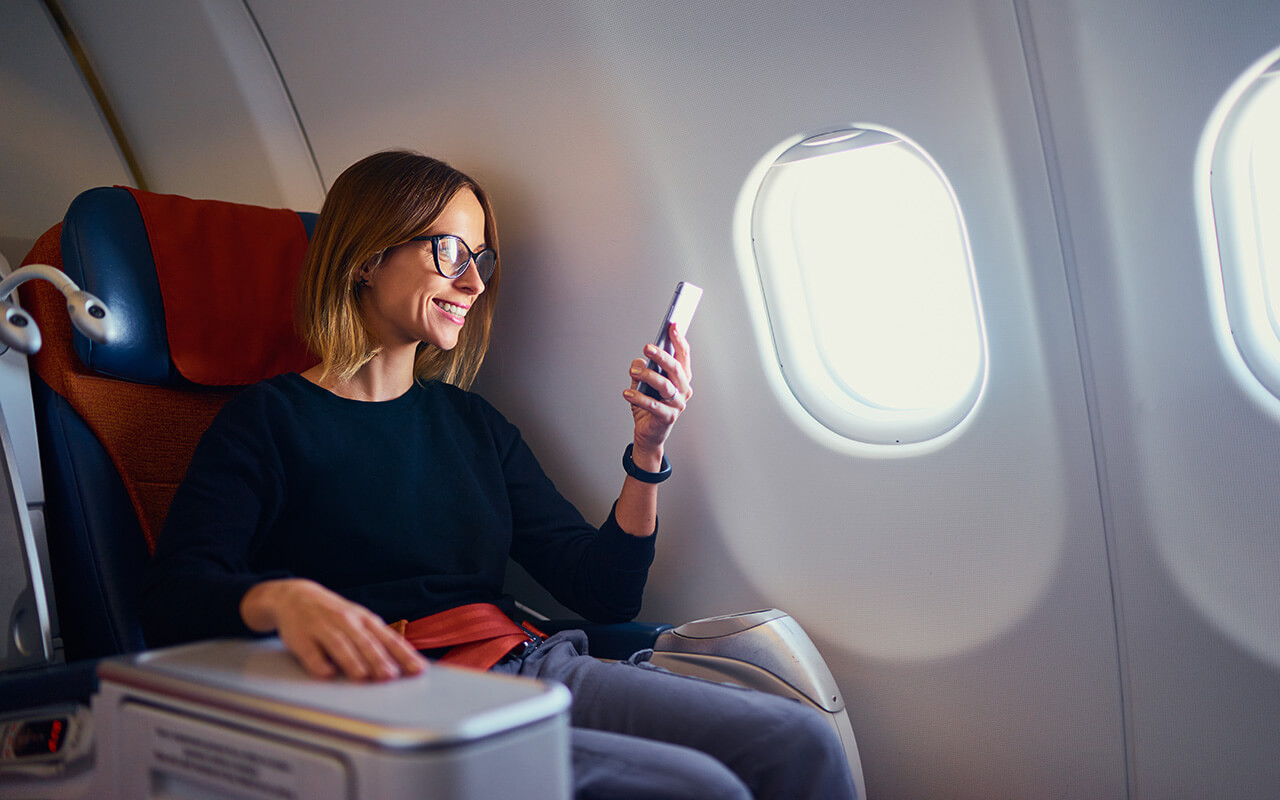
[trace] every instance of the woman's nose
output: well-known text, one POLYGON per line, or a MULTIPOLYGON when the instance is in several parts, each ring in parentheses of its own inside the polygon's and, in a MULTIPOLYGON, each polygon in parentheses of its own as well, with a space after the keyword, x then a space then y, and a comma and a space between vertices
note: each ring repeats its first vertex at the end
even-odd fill
POLYGON ((468 261, 467 267, 463 273, 455 278, 454 282, 457 287, 463 290, 477 295, 484 291, 485 287, 484 281, 481 279, 479 271, 474 259, 474 257, 468 261))

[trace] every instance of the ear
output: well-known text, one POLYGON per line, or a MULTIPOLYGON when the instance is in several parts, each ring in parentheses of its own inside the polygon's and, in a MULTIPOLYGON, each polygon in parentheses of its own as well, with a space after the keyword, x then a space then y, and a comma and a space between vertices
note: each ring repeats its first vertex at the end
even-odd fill
POLYGON ((382 260, 383 252, 380 251, 366 261, 358 270, 356 276, 356 284, 363 287, 368 286, 382 260))

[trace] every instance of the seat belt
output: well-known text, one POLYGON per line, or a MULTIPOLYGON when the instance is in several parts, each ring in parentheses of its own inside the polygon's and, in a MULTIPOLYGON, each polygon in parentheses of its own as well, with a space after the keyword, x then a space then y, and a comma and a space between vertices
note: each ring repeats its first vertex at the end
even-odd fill
POLYGON ((546 636, 531 626, 517 624, 496 606, 488 603, 474 603, 457 607, 411 621, 403 620, 388 625, 417 650, 450 649, 438 660, 443 663, 486 671, 518 648, 522 654, 540 645, 546 636))

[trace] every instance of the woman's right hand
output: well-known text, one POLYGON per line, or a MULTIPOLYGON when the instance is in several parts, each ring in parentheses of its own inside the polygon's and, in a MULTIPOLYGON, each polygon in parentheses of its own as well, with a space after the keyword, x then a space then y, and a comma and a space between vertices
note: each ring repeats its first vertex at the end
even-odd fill
POLYGON ((386 625, 376 614, 311 580, 290 578, 262 582, 252 587, 241 600, 240 613, 247 626, 257 633, 276 633, 309 674, 317 678, 330 678, 340 674, 351 680, 384 680, 421 673, 427 666, 426 659, 386 625))

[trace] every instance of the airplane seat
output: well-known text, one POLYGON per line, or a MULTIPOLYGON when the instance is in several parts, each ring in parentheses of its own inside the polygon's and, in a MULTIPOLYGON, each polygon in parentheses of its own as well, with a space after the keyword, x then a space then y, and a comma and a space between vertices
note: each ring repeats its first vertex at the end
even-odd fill
POLYGON ((120 336, 111 344, 94 343, 70 325, 60 293, 44 282, 30 282, 20 288, 23 304, 43 332, 44 346, 31 359, 33 394, 46 492, 47 537, 54 593, 66 658, 72 661, 138 651, 146 648, 135 612, 141 577, 171 500, 201 434, 235 388, 282 371, 311 366, 306 351, 291 330, 292 285, 316 215, 159 195, 113 187, 88 190, 73 201, 62 223, 41 238, 23 263, 45 263, 65 271, 80 287, 102 299, 116 317, 120 336), (271 344, 240 346, 257 331, 271 333, 271 344))

